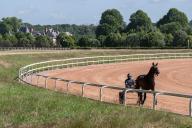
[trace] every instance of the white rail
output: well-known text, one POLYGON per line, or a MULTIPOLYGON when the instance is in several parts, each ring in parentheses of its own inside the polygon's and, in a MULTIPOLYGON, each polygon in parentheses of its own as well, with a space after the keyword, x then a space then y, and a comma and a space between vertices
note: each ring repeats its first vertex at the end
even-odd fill
MULTIPOLYGON (((28 83, 26 79, 30 76, 32 77, 32 74, 36 74, 37 80, 37 84, 38 86, 39 77, 44 77, 45 79, 45 87, 43 88, 47 88, 47 79, 54 79, 55 81, 55 89, 56 91, 57 81, 63 81, 67 82, 67 91, 69 86, 72 83, 80 84, 82 87, 82 95, 84 98, 84 86, 95 86, 100 88, 100 101, 102 101, 103 89, 106 88, 121 90, 126 90, 124 91, 124 95, 125 97, 127 93, 132 92, 142 92, 149 93, 153 94, 153 110, 156 107, 157 95, 163 95, 187 98, 189 99, 189 116, 191 116, 192 118, 192 95, 188 95, 184 94, 167 92, 157 91, 140 90, 134 89, 127 89, 119 87, 107 85, 104 85, 89 83, 77 81, 67 80, 59 78, 51 77, 37 74, 37 73, 49 70, 52 70, 66 68, 81 66, 93 65, 94 64, 114 63, 118 62, 135 61, 165 59, 189 58, 192 58, 192 53, 160 53, 156 54, 136 54, 128 55, 108 56, 101 56, 91 57, 77 58, 58 60, 54 60, 37 63, 31 64, 24 67, 20 68, 19 73, 19 79, 29 84, 33 84, 29 82, 28 83)), ((126 105, 126 100, 124 100, 124 104, 126 105)))

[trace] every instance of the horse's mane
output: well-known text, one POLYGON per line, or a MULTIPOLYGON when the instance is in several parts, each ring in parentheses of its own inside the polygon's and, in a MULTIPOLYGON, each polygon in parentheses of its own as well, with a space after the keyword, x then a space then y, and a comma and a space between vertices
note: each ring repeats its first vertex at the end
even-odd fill
POLYGON ((149 71, 146 75, 146 76, 150 77, 154 77, 154 75, 153 70, 154 66, 152 66, 149 71))

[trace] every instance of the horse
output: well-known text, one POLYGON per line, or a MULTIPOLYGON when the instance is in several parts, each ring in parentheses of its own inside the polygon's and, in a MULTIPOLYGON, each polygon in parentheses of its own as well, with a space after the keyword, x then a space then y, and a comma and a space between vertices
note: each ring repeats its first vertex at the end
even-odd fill
MULTIPOLYGON (((148 73, 149 74, 143 75, 141 75, 137 77, 136 82, 135 89, 151 90, 154 91, 155 89, 155 76, 158 76, 160 73, 158 67, 158 63, 154 64, 154 62, 153 62, 151 67, 148 73)), ((137 103, 140 105, 143 105, 146 99, 146 93, 138 92, 138 99, 137 103), (144 94, 144 97, 141 95, 144 94)))

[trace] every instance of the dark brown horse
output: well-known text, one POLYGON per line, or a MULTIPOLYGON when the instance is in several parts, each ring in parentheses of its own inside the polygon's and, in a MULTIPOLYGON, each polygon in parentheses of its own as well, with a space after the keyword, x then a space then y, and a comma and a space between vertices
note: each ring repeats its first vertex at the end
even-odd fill
MULTIPOLYGON (((154 92, 155 86, 155 75, 158 76, 159 72, 160 74, 158 67, 158 63, 156 64, 152 63, 152 65, 148 73, 149 74, 143 75, 141 75, 137 77, 136 82, 135 89, 151 90, 153 90, 154 92)), ((140 104, 143 105, 146 99, 146 93, 145 93, 138 92, 138 100, 137 102, 140 106, 140 104), (144 97, 143 96, 144 93, 144 97)))

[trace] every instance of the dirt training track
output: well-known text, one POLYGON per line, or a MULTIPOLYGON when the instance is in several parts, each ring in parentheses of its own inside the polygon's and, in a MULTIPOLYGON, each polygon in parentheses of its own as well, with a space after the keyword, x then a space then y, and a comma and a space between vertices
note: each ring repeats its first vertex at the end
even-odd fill
MULTIPOLYGON (((124 87, 124 81, 126 78, 127 73, 131 73, 134 79, 139 75, 148 73, 150 67, 153 61, 149 60, 150 61, 143 61, 129 62, 110 64, 94 65, 83 67, 79 67, 49 71, 41 73, 40 74, 56 77, 72 80, 76 80, 84 82, 94 83, 105 84, 124 87)), ((156 90, 159 90, 172 92, 188 94, 192 95, 192 59, 176 59, 172 60, 154 60, 159 63, 158 67, 160 71, 160 75, 156 79, 156 90)), ((189 104, 189 99, 181 98, 178 97, 166 96, 161 95, 157 97, 158 100, 157 109, 162 110, 170 111, 178 113, 187 115, 189 110, 188 106, 189 104)), ((118 103, 118 95, 119 91, 111 89, 104 89, 103 94, 103 101, 118 103)), ((87 86, 85 89, 85 96, 94 99, 98 99, 99 95, 99 89, 96 87, 87 86)), ((69 92, 77 95, 81 95, 81 86, 76 84, 77 85, 71 84, 69 87, 69 92)), ((137 93, 131 93, 127 95, 127 104, 131 105, 136 104, 137 98, 137 93)), ((66 87, 66 83, 57 80, 57 91, 65 91, 66 87)), ((151 109, 152 103, 152 96, 149 94, 147 94, 147 99, 144 107, 150 107, 151 109)), ((48 80, 47 88, 52 89, 54 84, 54 80, 48 80)), ((39 86, 44 86, 44 78, 39 78, 40 83, 39 86)), ((36 81, 36 77, 34 77, 32 81, 36 81)))

